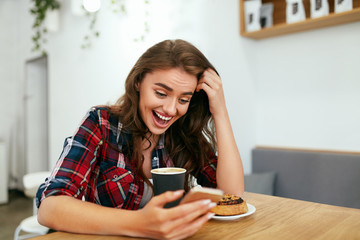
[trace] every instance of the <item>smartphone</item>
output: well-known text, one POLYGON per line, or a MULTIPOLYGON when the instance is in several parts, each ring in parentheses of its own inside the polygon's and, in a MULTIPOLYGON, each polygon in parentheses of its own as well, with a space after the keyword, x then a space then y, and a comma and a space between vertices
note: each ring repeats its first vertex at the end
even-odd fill
POLYGON ((198 200, 205 199, 209 199, 213 202, 217 202, 216 203, 224 196, 224 192, 222 190, 218 189, 203 187, 200 188, 196 187, 197 188, 192 188, 183 198, 180 203, 180 204, 187 203, 198 200))

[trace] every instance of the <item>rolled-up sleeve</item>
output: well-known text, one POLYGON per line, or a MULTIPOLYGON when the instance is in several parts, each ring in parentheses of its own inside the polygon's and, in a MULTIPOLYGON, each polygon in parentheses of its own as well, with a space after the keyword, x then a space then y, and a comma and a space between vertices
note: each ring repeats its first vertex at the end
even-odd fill
POLYGON ((86 115, 74 135, 66 139, 64 145, 63 150, 51 174, 39 188, 37 192, 36 201, 38 208, 40 205, 42 200, 48 196, 63 195, 72 196, 76 198, 81 199, 87 187, 94 188, 90 180, 96 166, 96 160, 99 149, 103 142, 101 130, 101 111, 93 107, 86 115))

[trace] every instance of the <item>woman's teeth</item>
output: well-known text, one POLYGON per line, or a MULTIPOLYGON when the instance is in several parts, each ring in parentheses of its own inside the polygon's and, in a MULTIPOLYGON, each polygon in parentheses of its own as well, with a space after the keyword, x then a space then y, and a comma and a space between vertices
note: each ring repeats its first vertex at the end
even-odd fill
POLYGON ((163 120, 168 121, 173 118, 171 117, 165 117, 156 112, 155 113, 159 118, 163 120))

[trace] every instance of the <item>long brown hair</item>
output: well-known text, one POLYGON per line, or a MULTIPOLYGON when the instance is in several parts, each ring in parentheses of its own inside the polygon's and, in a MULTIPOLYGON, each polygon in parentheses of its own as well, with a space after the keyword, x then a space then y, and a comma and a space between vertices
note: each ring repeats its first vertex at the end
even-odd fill
MULTIPOLYGON (((111 113, 114 114, 120 118, 124 128, 132 133, 132 140, 129 144, 127 155, 131 160, 135 173, 149 183, 142 169, 142 142, 149 130, 141 118, 139 110, 139 94, 136 87, 141 83, 145 75, 155 70, 164 70, 174 68, 181 68, 190 74, 196 76, 198 81, 206 69, 211 68, 216 71, 212 65, 202 53, 193 45, 183 40, 165 40, 148 49, 138 60, 130 72, 125 83, 125 93, 110 109, 111 113)), ((170 126, 165 135, 165 146, 169 156, 177 167, 182 167, 187 169, 186 182, 185 186, 187 190, 189 186, 189 174, 197 176, 211 155, 216 152, 216 143, 214 126, 212 116, 209 109, 209 104, 207 95, 203 90, 195 92, 190 102, 187 113, 170 126)))

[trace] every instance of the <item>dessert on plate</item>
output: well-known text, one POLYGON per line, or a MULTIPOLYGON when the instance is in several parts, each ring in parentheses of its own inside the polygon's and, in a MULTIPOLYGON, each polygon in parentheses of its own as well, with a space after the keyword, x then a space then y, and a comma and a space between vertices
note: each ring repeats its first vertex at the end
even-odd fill
POLYGON ((247 212, 248 208, 245 200, 238 196, 231 194, 225 194, 223 198, 218 202, 217 206, 211 209, 211 212, 215 213, 215 215, 224 216, 229 216, 242 214, 247 212))

